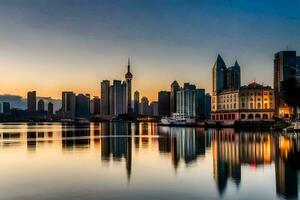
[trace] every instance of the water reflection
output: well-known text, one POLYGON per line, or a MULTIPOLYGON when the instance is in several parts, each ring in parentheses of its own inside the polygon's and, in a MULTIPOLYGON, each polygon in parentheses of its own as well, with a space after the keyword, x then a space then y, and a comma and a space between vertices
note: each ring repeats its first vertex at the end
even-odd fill
MULTIPOLYGON (((199 128, 176 128, 160 127, 153 123, 108 123, 80 125, 53 123, 55 124, 0 124, 0 150, 9 148, 20 149, 25 146, 28 152, 37 152, 46 148, 55 148, 64 153, 77 155, 81 153, 93 151, 98 155, 101 163, 125 163, 127 181, 131 182, 132 176, 138 169, 138 159, 142 157, 149 163, 153 162, 151 157, 143 157, 148 156, 158 155, 167 160, 174 170, 174 176, 179 176, 178 169, 199 168, 205 164, 204 170, 210 173, 210 177, 213 181, 220 197, 230 195, 233 185, 238 192, 233 197, 248 198, 239 190, 247 190, 247 180, 243 174, 255 173, 255 170, 262 169, 268 166, 272 169, 275 179, 277 197, 288 199, 298 197, 298 189, 300 162, 299 154, 300 150, 300 136, 298 135, 264 132, 255 132, 243 131, 237 132, 232 129, 224 129, 220 130, 212 129, 206 130, 199 128), (42 146, 47 143, 53 146, 42 146), (212 163, 206 160, 212 159, 212 163)), ((167 163, 156 163, 157 169, 163 169, 167 163)), ((258 177, 255 189, 260 190, 259 180, 265 177, 258 177)), ((198 180, 205 183, 208 179, 198 180)), ((148 172, 143 172, 146 177, 148 172)), ((269 190, 265 193, 273 191, 269 190)), ((187 170, 186 175, 189 175, 187 170)))

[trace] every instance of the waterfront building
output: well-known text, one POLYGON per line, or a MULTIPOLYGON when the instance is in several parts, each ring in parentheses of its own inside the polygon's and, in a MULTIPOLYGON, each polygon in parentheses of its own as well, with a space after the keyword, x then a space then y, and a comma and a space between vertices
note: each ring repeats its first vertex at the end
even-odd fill
POLYGON ((234 66, 228 68, 227 71, 227 78, 226 76, 227 84, 227 89, 234 90, 236 90, 240 88, 241 84, 241 78, 240 67, 237 61, 236 61, 234 65, 234 66))
POLYGON ((224 89, 226 88, 227 84, 227 69, 226 65, 224 61, 220 55, 218 55, 217 59, 213 67, 213 93, 214 95, 220 92, 224 89))
POLYGON ((175 80, 171 85, 170 100, 170 114, 176 113, 177 112, 176 108, 177 104, 176 106, 177 102, 177 91, 181 90, 180 89, 180 87, 177 81, 175 80))
POLYGON ((75 105, 76 99, 76 94, 70 91, 65 91, 63 92, 62 93, 62 107, 61 109, 62 113, 62 117, 68 119, 74 119, 75 117, 76 103, 75 105))
POLYGON ((10 103, 8 102, 0 102, 0 113, 2 113, 6 114, 10 113, 10 103))
POLYGON ((140 97, 139 98, 140 95, 138 91, 135 91, 134 94, 134 113, 138 114, 139 113, 139 109, 140 97))
POLYGON ((270 86, 264 86, 259 84, 255 82, 253 82, 248 85, 240 87, 239 90, 224 90, 212 99, 212 120, 216 121, 237 120, 241 120, 268 119, 272 119, 274 115, 275 108, 274 91, 270 86))
POLYGON ((199 120, 204 120, 205 118, 205 89, 196 89, 196 118, 199 120))
POLYGON ((152 116, 159 116, 159 111, 158 113, 159 109, 159 105, 157 101, 153 101, 150 103, 149 110, 150 108, 150 113, 148 113, 152 116))
POLYGON ((185 83, 183 88, 178 91, 177 92, 177 106, 176 111, 177 109, 177 113, 186 117, 196 117, 196 93, 197 95, 196 87, 193 85, 188 84, 190 83, 185 83))
POLYGON ((149 115, 149 101, 147 97, 142 97, 141 100, 139 108, 139 114, 144 115, 149 115))
POLYGON ((170 116, 170 92, 166 91, 160 91, 158 94, 158 114, 161 116, 170 116))
POLYGON ((127 95, 126 93, 127 99, 127 112, 125 113, 129 113, 132 112, 132 104, 131 106, 132 102, 132 83, 131 83, 133 76, 131 72, 130 71, 130 59, 128 58, 127 74, 126 72, 125 77, 127 85, 127 95))
POLYGON ((103 80, 101 83, 101 109, 100 113, 103 115, 109 115, 110 113, 110 81, 108 80, 103 80))
POLYGON ((280 90, 280 85, 282 81, 287 79, 290 78, 300 76, 300 56, 296 56, 296 51, 280 51, 274 55, 274 83, 275 101, 276 115, 280 117, 284 117, 287 118, 291 117, 291 116, 293 112, 292 107, 287 106, 280 96, 281 91, 280 90))
POLYGON ((27 111, 30 112, 35 112, 36 110, 36 91, 29 91, 27 94, 27 111))
POLYGON ((49 116, 53 115, 54 111, 54 107, 52 102, 48 102, 48 104, 47 108, 48 106, 47 111, 48 116, 49 116))
POLYGON ((127 82, 125 81, 123 81, 121 87, 121 96, 122 100, 121 104, 122 104, 121 114, 127 114, 128 112, 128 99, 127 95, 128 93, 127 89, 128 91, 127 82))
POLYGON ((205 96, 205 117, 206 119, 210 119, 211 117, 211 96, 208 92, 205 96))
POLYGON ((81 119, 87 119, 89 118, 90 104, 90 97, 87 93, 86 95, 82 94, 78 94, 76 97, 76 104, 75 102, 76 108, 76 118, 81 119))
POLYGON ((40 112, 44 112, 45 110, 45 104, 43 100, 41 98, 38 102, 38 111, 40 112))
POLYGON ((97 115, 101 114, 100 113, 101 105, 101 101, 99 97, 98 96, 94 96, 93 99, 90 100, 90 114, 97 115))

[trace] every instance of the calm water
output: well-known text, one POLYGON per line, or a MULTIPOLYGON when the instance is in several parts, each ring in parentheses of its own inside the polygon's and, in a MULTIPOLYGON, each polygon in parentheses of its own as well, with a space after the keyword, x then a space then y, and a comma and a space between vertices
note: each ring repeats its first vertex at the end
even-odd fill
POLYGON ((216 130, 212 129, 206 130, 199 128, 176 128, 160 127, 153 123, 129 124, 125 123, 103 124, 92 124, 84 126, 64 125, 58 123, 48 124, 27 124, 0 124, 0 199, 137 199, 257 199, 298 198, 300 190, 299 184, 300 176, 298 172, 300 168, 300 136, 293 135, 273 134, 266 132, 236 132, 232 129, 216 130))

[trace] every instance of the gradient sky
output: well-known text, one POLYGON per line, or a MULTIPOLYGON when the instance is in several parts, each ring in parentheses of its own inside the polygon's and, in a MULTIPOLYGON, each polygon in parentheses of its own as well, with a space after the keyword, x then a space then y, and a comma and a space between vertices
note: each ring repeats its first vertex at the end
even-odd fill
POLYGON ((123 79, 126 70, 127 56, 132 58, 133 90, 139 90, 142 96, 146 95, 152 100, 156 99, 158 90, 168 90, 171 82, 175 79, 181 84, 185 82, 190 82, 211 92, 211 69, 219 52, 228 66, 232 65, 236 58, 241 66, 242 74, 242 83, 245 84, 255 79, 266 84, 273 85, 273 54, 277 51, 289 49, 300 51, 300 1, 296 0, 209 0, 205 1, 173 0, 109 0, 105 1, 53 0, 0 0, 0 67, 1 71, 0 92, 25 96, 28 90, 37 90, 38 96, 50 96, 60 99, 62 90, 72 90, 78 93, 89 93, 93 95, 99 95, 100 89, 99 84, 102 79, 123 79))

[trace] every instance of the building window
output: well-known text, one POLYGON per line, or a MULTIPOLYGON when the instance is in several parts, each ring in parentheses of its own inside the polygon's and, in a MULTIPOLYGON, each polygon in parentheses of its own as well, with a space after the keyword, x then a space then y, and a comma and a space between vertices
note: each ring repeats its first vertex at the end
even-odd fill
POLYGON ((241 114, 241 119, 245 119, 246 118, 245 114, 241 114))
POLYGON ((259 102, 257 105, 258 110, 259 109, 261 109, 261 104, 259 102))
POLYGON ((253 109, 253 103, 250 103, 250 109, 253 109))
POLYGON ((242 103, 242 108, 245 108, 245 103, 242 103))
POLYGON ((248 117, 248 119, 253 119, 254 118, 253 114, 249 114, 248 117))
POLYGON ((268 115, 267 114, 263 114, 263 119, 268 119, 268 115))
POLYGON ((264 106, 265 109, 267 109, 267 103, 265 103, 264 106))
POLYGON ((261 117, 261 115, 260 114, 256 114, 255 117, 256 119, 260 119, 261 117))

